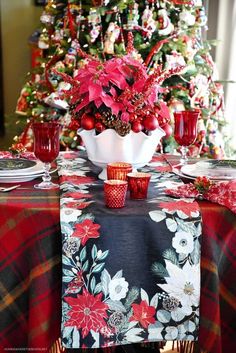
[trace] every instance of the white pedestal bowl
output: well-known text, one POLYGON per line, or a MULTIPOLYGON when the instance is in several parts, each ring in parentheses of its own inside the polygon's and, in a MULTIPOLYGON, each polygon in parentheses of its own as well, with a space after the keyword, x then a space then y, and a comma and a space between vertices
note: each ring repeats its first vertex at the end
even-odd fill
POLYGON ((152 131, 147 136, 144 132, 134 133, 132 130, 130 133, 123 137, 116 133, 116 131, 112 129, 107 129, 96 136, 95 130, 90 130, 78 129, 78 135, 82 138, 88 155, 88 159, 96 166, 103 168, 102 172, 100 173, 98 177, 103 180, 107 179, 106 167, 108 163, 115 162, 124 162, 131 163, 134 169, 136 169, 145 166, 152 158, 158 144, 165 133, 160 127, 152 131))

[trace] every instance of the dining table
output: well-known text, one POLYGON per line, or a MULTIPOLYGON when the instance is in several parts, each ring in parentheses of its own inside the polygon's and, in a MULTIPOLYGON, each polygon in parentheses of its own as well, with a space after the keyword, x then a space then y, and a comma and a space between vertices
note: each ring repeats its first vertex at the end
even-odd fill
MULTIPOLYGON (((73 306, 76 298, 91 299, 91 292, 104 316, 97 319, 98 333, 92 323, 83 328, 80 336, 81 348, 98 348, 99 336, 103 336, 102 347, 111 347, 118 343, 114 339, 114 322, 124 325, 123 308, 120 304, 128 292, 128 283, 134 282, 132 295, 135 289, 142 286, 140 304, 131 304, 134 316, 127 318, 134 326, 138 320, 140 327, 136 337, 143 335, 143 342, 147 342, 151 336, 150 325, 154 327, 154 314, 152 308, 158 300, 163 302, 166 297, 155 296, 156 282, 151 283, 154 275, 148 272, 142 273, 145 260, 143 253, 147 252, 149 257, 155 257, 156 252, 163 251, 162 240, 166 242, 164 228, 156 217, 163 216, 163 210, 152 214, 154 205, 157 199, 165 204, 166 213, 173 215, 172 201, 164 192, 165 184, 181 182, 179 176, 174 174, 171 165, 177 164, 178 156, 155 154, 151 163, 141 171, 152 173, 147 200, 131 200, 127 198, 125 207, 121 209, 108 209, 104 203, 103 181, 96 178, 100 170, 89 161, 84 150, 75 152, 63 152, 58 160, 58 173, 53 174, 53 180, 60 185, 60 189, 46 190, 34 189, 38 179, 22 182, 20 187, 9 192, 0 193, 0 350, 30 350, 48 352, 59 339, 64 345, 65 349, 76 348, 68 339, 78 341, 78 332, 70 328, 71 323, 77 320, 68 308, 68 304, 73 306), (92 214, 96 216, 97 223, 92 235, 81 236, 81 226, 76 226, 76 235, 82 245, 89 244, 87 251, 91 252, 94 273, 101 273, 102 285, 109 276, 108 271, 104 271, 104 265, 93 259, 105 259, 110 251, 111 255, 107 261, 107 267, 113 274, 108 281, 118 281, 122 291, 119 295, 119 304, 116 309, 111 310, 118 297, 110 287, 109 300, 102 302, 102 292, 98 277, 89 275, 89 286, 85 291, 85 279, 77 270, 75 278, 70 283, 71 269, 69 262, 76 259, 82 263, 84 272, 88 271, 85 259, 85 250, 79 252, 75 241, 68 243, 66 236, 71 235, 71 225, 62 220, 63 215, 62 211, 71 207, 76 211, 81 224, 91 225, 92 214), (110 237, 105 243, 95 234, 99 228, 110 230, 110 237), (139 309, 145 310, 148 315, 145 322, 140 320, 139 309), (110 323, 109 330, 104 333, 104 326, 100 326, 104 318, 110 323), (162 235, 157 239, 152 235, 162 228, 162 235), (121 262, 126 275, 126 280, 119 268, 121 262), (149 213, 155 220, 150 227, 151 218, 146 219, 149 213), (109 309, 113 313, 108 317, 104 312, 109 309), (89 345, 88 335, 91 334, 92 343, 89 345), (153 298, 149 303, 148 294, 153 298), (83 218, 85 208, 87 217, 83 218), (136 273, 132 272, 134 268, 138 269, 136 273), (73 249, 73 256, 68 255, 73 249), (76 192, 72 185, 77 187, 76 192), (106 243, 106 248, 101 248, 106 243)), ((203 200, 193 200, 193 205, 184 200, 187 204, 181 214, 183 222, 193 213, 199 230, 201 224, 201 238, 199 242, 200 262, 200 314, 195 310, 195 327, 189 330, 193 334, 183 335, 181 342, 188 339, 195 342, 195 351, 210 353, 233 353, 236 347, 236 215, 229 209, 219 204, 203 200)), ((151 338, 152 343, 159 340, 180 340, 180 329, 176 336, 166 328, 165 335, 159 339, 151 338)), ((158 310, 156 314, 164 327, 164 320, 158 310)), ((174 323, 173 319, 170 325, 173 329, 174 323)), ((162 280, 159 287, 164 288, 162 280)), ((5 183, 0 186, 11 185, 5 183)))

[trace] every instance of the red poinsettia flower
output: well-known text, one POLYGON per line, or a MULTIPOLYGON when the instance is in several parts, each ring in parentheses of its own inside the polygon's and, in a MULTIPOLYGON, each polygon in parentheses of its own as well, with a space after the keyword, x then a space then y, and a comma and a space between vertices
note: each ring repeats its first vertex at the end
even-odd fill
MULTIPOLYGON (((162 92, 161 85, 168 78, 182 71, 183 67, 178 67, 171 69, 164 69, 160 66, 155 69, 150 75, 148 72, 148 66, 140 59, 132 57, 132 49, 126 53, 123 57, 115 57, 105 61, 101 61, 88 54, 80 50, 80 55, 84 60, 82 65, 78 69, 76 75, 72 78, 67 74, 55 71, 61 76, 64 81, 69 83, 71 88, 64 93, 73 109, 74 114, 81 123, 85 111, 95 116, 95 123, 100 122, 95 113, 106 113, 118 122, 125 123, 131 129, 134 115, 141 124, 149 114, 152 119, 159 122, 159 116, 166 124, 170 119, 170 114, 166 105, 159 103, 157 113, 155 105, 158 99, 158 95, 162 92)), ((133 35, 130 33, 127 40, 127 47, 131 49, 133 45, 133 35)), ((143 130, 146 134, 147 127, 143 126, 143 130)), ((111 128, 108 125, 104 124, 104 128, 111 128)), ((127 129, 127 134, 131 130, 127 129)), ((96 123, 94 125, 96 130, 96 123)), ((119 132, 114 126, 115 130, 119 132)))
POLYGON ((77 153, 72 151, 68 152, 63 153, 63 158, 65 159, 69 159, 76 158, 77 157, 77 153))
POLYGON ((77 191, 79 192, 75 191, 77 192, 68 192, 64 194, 64 197, 71 197, 77 199, 82 199, 91 198, 92 196, 92 195, 88 193, 84 193, 77 191))
POLYGON ((165 160, 164 156, 160 154, 161 155, 154 155, 152 158, 151 162, 163 162, 165 160))
POLYGON ((99 234, 98 230, 100 227, 100 225, 92 222, 90 219, 86 219, 81 223, 75 225, 75 230, 72 235, 74 237, 79 237, 81 240, 81 244, 84 246, 88 240, 88 239, 93 238, 98 238, 100 234, 99 234))
POLYGON ((158 166, 154 169, 157 171, 162 173, 167 172, 172 172, 172 167, 168 165, 166 166, 158 166))
POLYGON ((153 324, 155 321, 155 320, 154 316, 156 311, 154 307, 147 304, 146 300, 142 300, 140 304, 132 304, 133 312, 133 314, 129 321, 138 321, 142 327, 147 328, 149 324, 153 324))
POLYGON ((85 202, 72 201, 70 202, 65 203, 65 206, 69 208, 76 209, 84 209, 89 206, 92 202, 93 201, 85 202))
POLYGON ((71 308, 68 313, 69 319, 65 324, 65 326, 75 326, 79 329, 82 329, 82 338, 86 337, 91 330, 99 333, 106 324, 105 320, 108 316, 106 310, 108 310, 108 305, 101 301, 102 297, 102 293, 97 294, 99 295, 94 296, 84 289, 82 295, 78 294, 76 298, 69 297, 65 297, 65 301, 71 306, 71 308))
POLYGON ((77 277, 72 280, 68 285, 68 289, 67 291, 71 293, 75 293, 79 291, 80 288, 84 286, 83 270, 82 272, 82 270, 77 273, 77 277))
POLYGON ((165 209, 168 211, 181 211, 187 215, 190 218, 193 211, 194 213, 199 211, 199 207, 197 203, 198 202, 192 201, 194 202, 189 202, 182 200, 177 200, 179 201, 167 202, 162 202, 158 205, 163 209, 165 209))
POLYGON ((78 176, 74 175, 72 176, 64 175, 60 177, 60 181, 61 183, 65 182, 69 182, 75 185, 86 184, 90 184, 94 182, 95 178, 86 176, 78 176))

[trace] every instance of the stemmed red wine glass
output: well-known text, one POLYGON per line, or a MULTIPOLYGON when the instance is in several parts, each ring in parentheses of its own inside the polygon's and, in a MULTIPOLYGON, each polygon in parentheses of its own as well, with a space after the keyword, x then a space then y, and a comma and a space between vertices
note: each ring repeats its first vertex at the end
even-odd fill
POLYGON ((187 155, 188 153, 188 147, 195 142, 197 135, 197 123, 199 115, 199 110, 185 110, 187 111, 182 111, 174 112, 174 135, 175 141, 182 147, 180 148, 181 154, 181 158, 180 163, 183 165, 187 163, 188 159, 187 155))
POLYGON ((37 158, 44 163, 44 174, 42 177, 43 181, 41 183, 34 185, 35 188, 42 189, 50 189, 59 188, 58 184, 52 183, 50 174, 49 172, 51 167, 51 163, 55 160, 59 153, 60 147, 59 142, 59 138, 61 126, 58 122, 34 122, 32 125, 34 136, 34 153, 37 158))

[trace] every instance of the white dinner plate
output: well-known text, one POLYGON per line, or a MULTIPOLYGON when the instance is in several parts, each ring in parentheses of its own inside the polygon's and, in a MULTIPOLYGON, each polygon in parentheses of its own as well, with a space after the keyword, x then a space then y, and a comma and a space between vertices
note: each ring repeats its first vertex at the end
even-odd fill
POLYGON ((42 173, 43 171, 43 165, 44 165, 41 161, 37 160, 35 161, 24 159, 19 159, 0 159, 0 177, 16 177, 20 176, 24 177, 36 174, 42 173))
POLYGON ((186 176, 195 178, 201 176, 205 176, 213 180, 229 180, 236 179, 236 161, 232 160, 203 160, 193 164, 188 164, 181 167, 181 168, 180 172, 186 176))
MULTIPOLYGON (((28 175, 24 175, 6 176, 0 176, 0 183, 18 183, 31 181, 37 178, 39 178, 43 176, 43 172, 39 172, 41 173, 36 173, 28 175)), ((54 169, 50 171, 50 174, 54 173, 57 169, 54 169)))
POLYGON ((191 181, 193 181, 197 178, 189 176, 184 174, 177 168, 172 168, 172 172, 178 176, 182 179, 185 179, 191 181))

